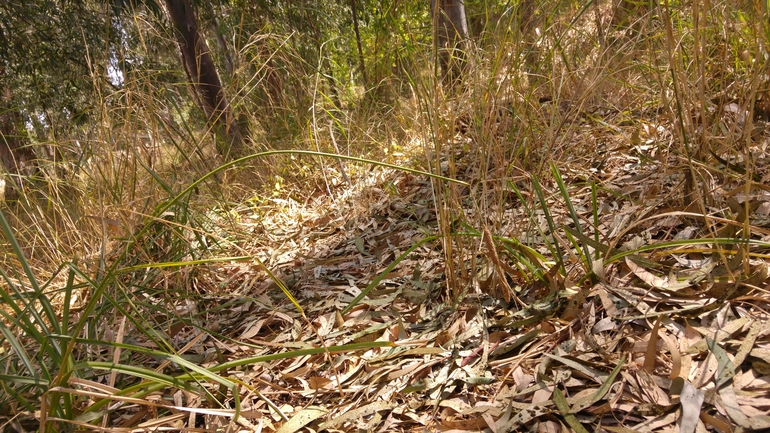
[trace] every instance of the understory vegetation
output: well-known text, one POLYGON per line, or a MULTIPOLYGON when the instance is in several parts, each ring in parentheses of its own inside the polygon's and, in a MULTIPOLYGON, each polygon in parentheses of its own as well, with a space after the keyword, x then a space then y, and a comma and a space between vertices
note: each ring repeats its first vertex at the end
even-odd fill
POLYGON ((419 431, 731 432, 770 429, 770 169, 768 164, 770 137, 770 18, 765 1, 435 1, 352 1, 110 2, 48 0, 0 5, 0 143, 5 194, 0 214, 0 360, 0 423, 6 431, 419 431), (466 29, 440 27, 456 5, 463 6, 466 29))

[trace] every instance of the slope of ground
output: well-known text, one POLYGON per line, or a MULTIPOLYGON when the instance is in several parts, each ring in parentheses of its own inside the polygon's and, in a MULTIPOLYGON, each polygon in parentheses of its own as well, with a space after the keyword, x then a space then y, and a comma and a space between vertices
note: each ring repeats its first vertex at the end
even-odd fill
MULTIPOLYGON (((353 188, 329 171, 333 201, 322 192, 302 203, 289 198, 235 210, 249 242, 240 245, 245 260, 198 268, 192 279, 198 296, 182 299, 155 322, 177 324, 166 329, 180 358, 192 360, 236 385, 239 402, 219 383, 204 380, 210 400, 182 390, 159 390, 111 411, 113 428, 216 428, 228 431, 610 431, 731 431, 769 428, 770 346, 768 321, 767 192, 764 180, 744 189, 741 174, 730 176, 731 167, 722 167, 725 182, 714 186, 712 197, 728 206, 708 208, 706 213, 671 205, 684 180, 682 159, 666 149, 670 126, 639 117, 632 127, 607 127, 620 122, 610 114, 594 113, 574 140, 605 148, 559 169, 566 195, 554 179, 539 179, 547 207, 541 209, 530 177, 498 173, 516 179, 500 213, 504 222, 495 233, 458 225, 453 236, 476 239, 481 248, 464 267, 474 267, 474 276, 457 304, 446 296, 446 254, 438 233, 431 179, 387 168, 375 168, 352 176, 353 188), (555 248, 563 253, 561 263, 548 254, 555 248), (551 234, 545 216, 553 219, 557 230, 551 234)), ((461 149, 468 138, 457 135, 454 162, 470 201, 478 199, 473 164, 480 156, 461 149)), ((145 367, 173 376, 187 367, 143 355, 145 367)), ((758 177, 766 176, 766 155, 757 151, 758 177)), ((154 348, 153 342, 131 339, 133 345, 154 348)), ((768 140, 763 133, 753 143, 759 150, 768 140)), ((119 401, 106 389, 99 396, 119 401)))

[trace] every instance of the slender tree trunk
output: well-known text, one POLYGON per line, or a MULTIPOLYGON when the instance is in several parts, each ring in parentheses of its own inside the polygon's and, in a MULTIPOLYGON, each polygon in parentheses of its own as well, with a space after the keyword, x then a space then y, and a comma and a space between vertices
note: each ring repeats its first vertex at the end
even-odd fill
POLYGON ((463 74, 467 60, 466 48, 468 39, 468 29, 464 4, 464 0, 431 0, 431 7, 433 18, 434 33, 437 45, 438 57, 442 70, 444 83, 451 86, 461 83, 463 74))
POLYGON ((316 49, 319 56, 319 63, 318 67, 320 72, 324 77, 327 82, 328 88, 328 96, 336 109, 341 109, 341 103, 338 90, 329 59, 329 56, 323 53, 323 46, 321 28, 317 25, 315 16, 310 14, 310 8, 306 6, 308 2, 304 2, 306 13, 305 13, 307 22, 313 30, 315 37, 316 49))
POLYGON ((216 127, 224 136, 227 143, 218 147, 219 152, 226 158, 239 155, 242 151, 243 141, 235 118, 229 105, 217 71, 211 57, 205 40, 198 30, 197 21, 189 0, 166 0, 169 17, 175 28, 175 34, 187 76, 193 87, 199 103, 204 111, 211 125, 216 127))
POLYGON ((359 65, 364 83, 365 88, 367 86, 368 82, 366 71, 359 28, 357 9, 357 4, 356 0, 351 0, 351 4, 353 24, 356 40, 359 58, 359 65))

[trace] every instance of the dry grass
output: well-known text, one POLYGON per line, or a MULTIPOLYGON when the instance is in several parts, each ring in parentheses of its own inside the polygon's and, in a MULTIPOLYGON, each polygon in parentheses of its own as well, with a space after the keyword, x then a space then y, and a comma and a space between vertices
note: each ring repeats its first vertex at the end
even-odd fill
MULTIPOLYGON (((226 165, 213 154, 214 139, 179 96, 184 89, 156 89, 149 73, 127 82, 122 94, 110 96, 91 131, 56 143, 65 155, 86 155, 40 171, 47 178, 7 211, 3 335, 5 416, 15 424, 43 421, 46 429, 223 428, 270 431, 381 430, 517 431, 526 429, 620 431, 767 429, 768 310, 767 143, 765 95, 764 26, 755 12, 724 3, 639 7, 626 27, 616 28, 610 4, 541 12, 538 38, 511 32, 507 14, 483 35, 463 86, 446 90, 426 68, 431 54, 416 59, 388 105, 376 105, 352 88, 340 108, 332 107, 325 81, 301 69, 284 71, 293 87, 277 96, 260 92, 270 65, 248 65, 249 78, 234 101, 250 124, 253 151, 294 148, 352 156, 344 161, 304 154, 260 156, 226 165), (432 176, 364 163, 362 157, 429 172, 432 176)), ((266 46, 288 66, 299 57, 278 38, 261 38, 246 45, 262 55, 266 46)), ((257 56, 244 49, 241 65, 257 56)))

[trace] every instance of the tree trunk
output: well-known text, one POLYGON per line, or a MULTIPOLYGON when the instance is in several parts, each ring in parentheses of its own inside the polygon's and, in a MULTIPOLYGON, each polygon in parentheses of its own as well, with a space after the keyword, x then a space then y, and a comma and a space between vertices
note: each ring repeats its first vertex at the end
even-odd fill
POLYGON ((438 58, 442 71, 443 82, 447 85, 454 86, 462 82, 462 78, 467 60, 466 48, 468 37, 468 30, 464 4, 464 0, 431 0, 431 9, 433 17, 434 36, 436 41, 438 58))
POLYGON ((308 2, 303 2, 303 7, 305 11, 306 20, 312 29, 315 37, 316 50, 319 56, 318 63, 319 72, 326 78, 328 88, 328 96, 337 110, 342 107, 336 82, 328 55, 324 55, 323 50, 323 37, 320 27, 316 21, 317 19, 315 15, 310 13, 311 9, 308 2))
POLYGON ((363 52, 362 45, 359 28, 356 0, 351 0, 351 5, 353 24, 356 40, 359 58, 359 65, 361 72, 365 89, 368 84, 367 76, 366 72, 363 52))
POLYGON ((229 105, 217 71, 211 57, 205 40, 198 30, 197 21, 189 0, 166 0, 167 7, 170 20, 174 26, 176 39, 179 47, 186 73, 201 107, 204 111, 210 124, 223 134, 226 142, 222 145, 218 145, 218 150, 223 157, 228 158, 232 155, 238 156, 242 151, 243 141, 235 118, 229 105))

